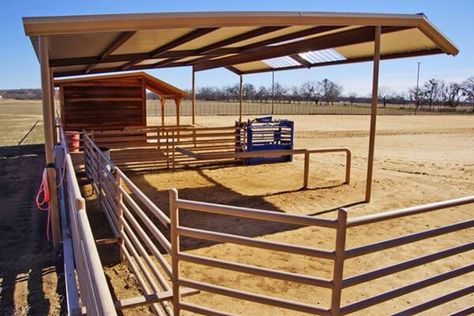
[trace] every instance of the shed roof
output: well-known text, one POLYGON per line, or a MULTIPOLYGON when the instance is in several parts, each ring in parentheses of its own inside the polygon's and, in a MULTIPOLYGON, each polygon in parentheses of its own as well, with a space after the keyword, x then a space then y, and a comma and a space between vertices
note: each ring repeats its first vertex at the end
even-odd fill
POLYGON ((146 88, 162 97, 167 98, 184 98, 187 94, 186 92, 174 86, 148 74, 144 72, 131 72, 127 73, 119 73, 121 74, 104 75, 86 76, 64 79, 54 80, 55 86, 66 86, 69 84, 79 83, 102 80, 110 80, 128 78, 142 78, 144 82, 146 88))
POLYGON ((56 77, 73 75, 184 66, 192 66, 196 71, 224 67, 239 74, 312 67, 367 61, 373 59, 374 27, 381 26, 381 59, 408 57, 435 54, 457 55, 459 49, 422 14, 386 14, 307 12, 196 12, 192 13, 157 13, 71 16, 53 17, 27 17, 23 19, 25 31, 30 38, 38 56, 38 36, 49 37, 49 48, 50 64, 56 77))

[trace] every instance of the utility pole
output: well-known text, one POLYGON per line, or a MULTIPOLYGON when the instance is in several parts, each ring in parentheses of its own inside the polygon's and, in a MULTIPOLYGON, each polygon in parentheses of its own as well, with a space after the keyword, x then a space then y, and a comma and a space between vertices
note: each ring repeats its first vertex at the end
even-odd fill
POLYGON ((271 110, 271 114, 274 115, 274 71, 272 71, 272 101, 271 110))
POLYGON ((417 62, 417 75, 416 92, 416 108, 415 115, 417 111, 418 110, 420 98, 419 97, 419 82, 420 66, 421 62, 417 62))

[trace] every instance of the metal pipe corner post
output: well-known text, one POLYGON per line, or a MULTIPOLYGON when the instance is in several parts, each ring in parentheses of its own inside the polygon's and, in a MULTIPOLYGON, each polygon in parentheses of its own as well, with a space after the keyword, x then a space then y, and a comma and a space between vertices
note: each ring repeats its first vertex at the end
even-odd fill
POLYGON ((240 79, 239 96, 239 123, 243 122, 242 121, 242 113, 243 95, 243 77, 244 76, 240 75, 240 79))
POLYGON ((192 124, 194 127, 195 123, 195 109, 196 97, 195 80, 195 72, 193 68, 192 73, 192 124))
MULTIPOLYGON (((48 39, 49 38, 40 36, 39 39, 39 55, 41 75, 42 100, 45 150, 45 161, 47 166, 55 163, 54 147, 55 143, 53 129, 54 119, 53 106, 51 103, 53 99, 52 95, 54 87, 50 86, 52 82, 49 64, 48 39)), ((47 168, 49 190, 50 194, 50 200, 51 224, 53 245, 55 249, 60 244, 60 226, 56 185, 56 172, 55 168, 47 168)))
POLYGON ((368 161, 367 172, 366 187, 365 202, 369 203, 371 199, 372 186, 373 176, 374 152, 375 143, 376 123, 377 112, 378 90, 379 74, 380 54, 381 26, 375 26, 374 49, 373 72, 372 88, 371 109, 370 129, 369 134, 369 140, 368 161))

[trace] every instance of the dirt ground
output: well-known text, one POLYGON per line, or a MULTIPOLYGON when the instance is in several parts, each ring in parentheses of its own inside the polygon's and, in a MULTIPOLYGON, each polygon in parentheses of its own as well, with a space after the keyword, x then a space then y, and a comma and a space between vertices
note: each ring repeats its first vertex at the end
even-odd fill
POLYGON ((0 205, 0 315, 61 315, 61 293, 63 293, 63 280, 57 277, 61 275, 62 265, 60 261, 55 262, 52 246, 46 239, 46 212, 37 210, 34 201, 35 194, 39 183, 44 163, 43 145, 28 145, 19 147, 0 147, 0 190, 2 197, 2 201, 0 205))
MULTIPOLYGON (((253 166, 237 166, 130 175, 132 180, 163 210, 168 210, 168 189, 177 187, 181 198, 264 209, 272 211, 334 218, 338 208, 345 206, 351 217, 469 195, 474 193, 474 116, 382 116, 378 118, 378 131, 376 141, 374 185, 372 203, 362 203, 364 197, 369 118, 362 116, 289 116, 295 121, 296 137, 296 148, 309 148, 335 146, 348 146, 354 152, 351 185, 344 185, 344 156, 337 154, 315 155, 311 157, 309 190, 301 190, 303 163, 302 157, 295 157, 294 162, 253 166)), ((280 241, 326 249, 334 249, 334 231, 318 228, 307 228, 182 211, 181 225, 214 230, 256 238, 280 241)), ((183 238, 181 246, 184 251, 220 259, 327 278, 331 278, 332 268, 330 261, 228 244, 216 244, 183 238)), ((180 270, 183 277, 244 290, 325 306, 329 305, 330 291, 302 285, 192 264, 183 263, 180 270)), ((452 209, 350 229, 346 240, 349 248, 473 218, 471 206, 452 209)), ((468 229, 459 232, 364 256, 346 261, 344 276, 350 276, 472 241, 474 230, 468 229)), ((470 251, 413 269, 343 290, 343 303, 353 302, 421 279, 471 263, 474 259, 474 252, 470 251)), ((470 273, 381 304, 355 314, 366 315, 387 315, 474 283, 474 273, 470 273)), ((298 315, 294 312, 202 292, 183 300, 242 315, 298 315)), ((118 298, 136 295, 136 284, 123 263, 119 264, 102 250, 103 258, 107 261, 106 273, 118 298)), ((471 305, 474 299, 471 294, 424 313, 428 315, 444 315, 471 305)), ((233 125, 232 117, 199 117, 197 123, 202 126, 233 125)), ((149 309, 142 308, 125 311, 126 315, 149 313, 149 309)), ((97 219, 96 230, 104 235, 104 227, 97 219)))
MULTIPOLYGON (((130 175, 133 181, 163 210, 168 210, 167 189, 177 187, 181 198, 259 208, 275 211, 334 218, 337 208, 346 205, 350 217, 474 194, 474 116, 379 116, 376 144, 373 198, 370 204, 356 204, 364 199, 368 120, 368 116, 288 116, 295 121, 297 148, 348 146, 353 152, 352 183, 344 186, 344 159, 342 155, 314 155, 311 160, 310 190, 301 190, 303 163, 302 157, 296 157, 292 163, 232 167, 130 175)), ((50 245, 44 240, 45 214, 36 211, 32 202, 43 164, 42 147, 25 147, 20 151, 5 147, 0 149, 0 192, 5 196, 0 208, 0 315, 60 315, 61 288, 57 276, 60 272, 52 258, 50 245)), ((184 212, 181 220, 183 225, 217 230, 256 238, 276 240, 328 249, 334 248, 334 232, 327 229, 305 228, 184 212)), ((328 278, 332 272, 330 262, 227 244, 213 244, 184 238, 182 245, 184 251, 222 259, 328 278)), ((330 292, 308 286, 183 263, 180 270, 183 276, 197 280, 327 306, 330 292)), ((347 243, 352 247, 472 218, 472 205, 348 230, 347 243)), ((346 261, 345 276, 350 276, 407 259, 472 241, 474 229, 467 230, 346 261)), ((407 273, 400 273, 345 290, 342 302, 348 303, 445 271, 471 263, 474 259, 471 251, 413 269, 407 273)), ((474 273, 470 273, 365 310, 358 315, 385 315, 474 283, 474 273)), ((108 280, 117 298, 131 297, 140 293, 134 277, 129 272, 126 263, 118 263, 116 250, 111 246, 99 247, 108 280)), ((243 315, 298 315, 292 312, 206 293, 202 293, 183 300, 243 315)), ((98 211, 88 187, 84 185, 84 192, 89 201, 88 207, 96 239, 110 236, 104 216, 98 211)), ((473 304, 474 295, 470 294, 423 314, 428 315, 444 315, 473 304)), ((197 123, 203 126, 233 125, 234 117, 197 117, 197 123)), ((125 310, 124 315, 150 314, 148 307, 125 310)))

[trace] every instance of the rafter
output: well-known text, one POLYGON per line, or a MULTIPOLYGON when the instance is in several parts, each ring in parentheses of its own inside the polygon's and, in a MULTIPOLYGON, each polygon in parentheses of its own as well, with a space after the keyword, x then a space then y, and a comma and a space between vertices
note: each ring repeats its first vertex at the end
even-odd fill
MULTIPOLYGON (((442 54, 443 52, 442 50, 437 48, 438 49, 430 49, 416 52, 402 53, 398 53, 380 56, 381 60, 388 60, 392 59, 412 57, 426 55, 442 54)), ((352 63, 356 63, 372 61, 374 57, 370 56, 371 57, 364 57, 353 59, 342 60, 332 61, 327 62, 315 63, 311 65, 312 68, 319 67, 339 65, 352 63)), ((307 68, 303 66, 289 66, 287 67, 275 68, 270 70, 268 69, 251 70, 251 71, 242 72, 242 74, 250 74, 263 73, 271 71, 281 71, 298 69, 307 68)))
POLYGON ((199 55, 204 53, 213 51, 219 48, 249 39, 269 33, 277 31, 289 27, 287 26, 269 26, 267 27, 263 27, 228 38, 211 44, 197 50, 197 52, 199 55))
POLYGON ((294 55, 289 56, 297 62, 304 66, 308 68, 309 68, 313 65, 310 62, 300 56, 301 55, 296 54, 292 54, 294 55))
MULTIPOLYGON (((382 55, 380 59, 384 60, 427 55, 442 54, 445 52, 438 48, 436 49, 431 49, 414 52, 404 53, 399 53, 386 55, 382 55)), ((305 66, 294 66, 270 69, 266 69, 247 71, 243 72, 232 66, 226 66, 225 68, 231 71, 235 69, 235 73, 240 75, 269 72, 270 71, 281 71, 306 68, 305 66)), ((363 62, 372 61, 374 57, 362 57, 362 58, 342 60, 312 64, 312 67, 319 67, 363 62)), ((84 70, 79 70, 77 71, 71 71, 55 72, 54 77, 60 77, 80 75, 84 75, 84 70)), ((121 70, 118 68, 105 68, 101 69, 94 69, 90 72, 96 74, 100 73, 117 72, 121 70)), ((174 67, 187 66, 187 62, 175 62, 170 64, 160 65, 154 68, 163 68, 174 67)), ((144 65, 142 66, 136 66, 129 70, 141 70, 153 68, 153 65, 144 65)))
MULTIPOLYGON (((340 46, 358 44, 373 41, 374 37, 373 26, 368 26, 333 34, 325 35, 318 37, 289 43, 276 46, 271 46, 259 47, 247 50, 240 54, 216 60, 205 61, 194 66, 196 71, 198 71, 255 61, 271 58, 275 58, 315 50, 319 50, 332 48, 340 46)), ((407 29, 407 27, 384 27, 381 33, 388 33, 407 29)))
MULTIPOLYGON (((121 54, 111 55, 107 57, 101 61, 100 57, 94 56, 83 57, 79 57, 60 59, 54 59, 50 60, 50 67, 61 67, 66 66, 85 65, 103 62, 111 62, 130 61, 140 59, 144 60, 151 58, 149 53, 135 53, 133 54, 121 54)), ((197 50, 181 50, 177 51, 168 51, 161 54, 159 58, 170 58, 179 57, 183 58, 191 56, 198 56, 197 50)), ((200 55, 209 56, 216 56, 237 53, 241 51, 236 48, 220 48, 208 53, 203 53, 200 55)))
POLYGON ((149 57, 147 58, 133 60, 127 63, 121 67, 121 70, 126 70, 145 59, 151 59, 160 57, 165 52, 188 42, 198 38, 207 34, 217 29, 219 29, 215 27, 211 28, 200 28, 192 31, 174 40, 157 48, 149 53, 149 57))
POLYGON ((127 32, 124 32, 119 35, 102 53, 97 63, 93 63, 88 66, 85 72, 88 73, 99 63, 102 62, 108 57, 116 50, 122 45, 129 40, 132 36, 136 34, 136 31, 131 31, 127 32))
POLYGON ((254 43, 249 44, 241 48, 241 51, 244 51, 265 46, 294 40, 303 37, 315 35, 326 32, 331 31, 342 28, 344 26, 318 26, 295 32, 264 40, 254 43))
POLYGON ((232 66, 226 66, 228 67, 224 67, 228 70, 238 75, 242 75, 243 73, 239 70, 236 68, 232 66))

